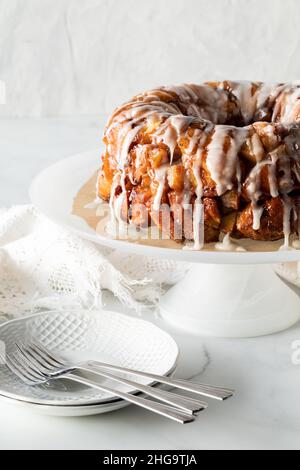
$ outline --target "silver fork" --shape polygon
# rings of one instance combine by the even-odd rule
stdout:
[[[126,401],[163,416],[171,419],[182,424],[193,422],[196,418],[193,414],[185,412],[183,410],[129,394],[98,383],[68,372],[57,372],[57,369],[53,366],[52,374],[43,372],[41,370],[41,366],[38,368],[23,355],[19,351],[10,355],[7,354],[3,361],[12,373],[13,373],[26,384],[31,386],[40,385],[56,379],[62,378],[88,386],[114,395]]]
[[[225,400],[233,396],[235,390],[210,385],[193,383],[186,380],[179,379],[175,379],[146,372],[139,371],[109,364],[97,361],[89,361],[77,364],[71,364],[67,362],[59,356],[50,351],[39,343],[34,343],[30,344],[31,352],[38,353],[46,360],[50,361],[50,365],[60,368],[69,369],[72,371],[77,370],[83,370],[94,373],[103,374],[105,369],[151,379],[158,383],[165,384],[169,386],[187,391],[207,397],[219,400]],[[206,405],[202,401],[199,405]]]
[[[138,383],[109,373],[104,371],[96,371],[92,368],[87,366],[79,369],[81,370],[130,386],[139,391],[151,397],[181,409],[185,412],[192,414],[199,412],[207,408],[208,404],[195,398],[186,397]],[[42,346],[32,344],[30,345],[24,345],[16,344],[20,354],[29,361],[33,368],[37,368],[44,374],[54,376],[58,373],[69,373],[76,372],[77,368],[72,365],[60,362],[62,360]]]

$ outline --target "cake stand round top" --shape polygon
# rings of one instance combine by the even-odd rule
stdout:
[[[242,241],[241,244],[246,247],[246,251],[220,251],[209,245],[201,250],[182,249],[182,245],[167,240],[148,240],[130,241],[126,239],[114,239],[103,230],[96,230],[99,214],[91,203],[96,199],[95,186],[100,154],[99,150],[93,150],[64,159],[44,170],[35,178],[30,189],[30,197],[33,204],[41,213],[54,222],[71,230],[80,236],[93,242],[109,247],[137,254],[186,262],[216,264],[267,264],[296,261],[300,261],[300,250],[292,249],[280,250],[283,241],[270,243]]]

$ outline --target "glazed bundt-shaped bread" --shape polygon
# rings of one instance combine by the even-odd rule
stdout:
[[[193,240],[196,248],[201,248],[204,242],[218,241],[221,232],[237,238],[250,238],[256,240],[276,240],[284,237],[287,244],[290,233],[298,233],[300,198],[300,83],[268,85],[260,82],[238,82],[224,81],[159,88],[143,93],[117,109],[109,119],[104,136],[106,151],[102,157],[102,166],[98,181],[98,193],[101,198],[109,200],[115,217],[142,227],[154,223],[164,230],[164,214],[169,212],[172,221],[167,224],[171,239],[179,240]]]

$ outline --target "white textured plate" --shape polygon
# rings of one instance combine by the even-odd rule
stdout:
[[[42,213],[55,222],[72,230],[81,236],[94,242],[127,251],[145,255],[168,258],[191,262],[218,264],[266,264],[300,260],[300,250],[278,251],[278,244],[260,242],[250,243],[249,252],[224,252],[215,250],[211,248],[200,251],[182,250],[180,245],[170,247],[166,247],[166,241],[161,241],[161,246],[157,240],[152,245],[150,241],[146,244],[135,243],[124,240],[116,240],[104,235],[97,234],[82,218],[72,214],[73,201],[80,189],[89,181],[99,166],[100,150],[79,154],[61,161],[45,170],[36,177],[30,189],[30,194],[32,202]],[[248,241],[244,240],[245,244],[246,249]]]
[[[0,401],[6,403],[9,405],[23,409],[29,410],[44,415],[54,416],[61,417],[74,417],[89,416],[107,413],[129,406],[129,404],[123,400],[117,400],[112,402],[106,403],[102,403],[93,405],[79,406],[66,406],[40,405],[19,400],[8,398],[5,396],[0,395]]]
[[[47,312],[20,318],[6,323],[0,326],[0,340],[5,343],[7,353],[11,353],[16,349],[14,343],[28,341],[35,339],[50,349],[73,361],[89,359],[107,362],[134,369],[142,370],[162,375],[168,375],[173,372],[176,366],[178,355],[178,348],[172,337],[151,323],[138,319],[113,312],[103,311],[81,311],[72,312]],[[34,405],[50,407],[82,407],[102,404],[110,412],[112,408],[123,406],[119,398],[110,394],[62,380],[52,382],[51,386],[44,386],[30,387],[24,384],[8,371],[6,365],[0,365],[0,396]],[[137,393],[132,388],[100,377],[98,382],[131,393]],[[151,385],[150,379],[143,379],[142,383]],[[61,414],[66,414],[64,410]]]

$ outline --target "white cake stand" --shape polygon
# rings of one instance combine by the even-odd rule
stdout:
[[[75,196],[95,172],[99,163],[99,151],[92,151],[63,160],[39,174],[31,186],[30,193],[33,204],[46,216],[57,223],[67,227],[83,237],[96,243],[132,253],[194,263],[184,279],[170,289],[161,300],[160,309],[164,319],[181,329],[187,330],[194,334],[228,337],[252,337],[274,333],[288,328],[300,320],[300,302],[297,291],[275,274],[272,264],[287,262],[300,261],[300,250],[278,251],[277,247],[265,249],[259,244],[259,251],[235,252],[222,252],[214,250],[193,251],[183,250],[177,246],[166,247],[164,242],[160,247],[159,242],[143,244],[113,239],[104,233],[99,235],[82,218],[72,214],[72,208]]]

